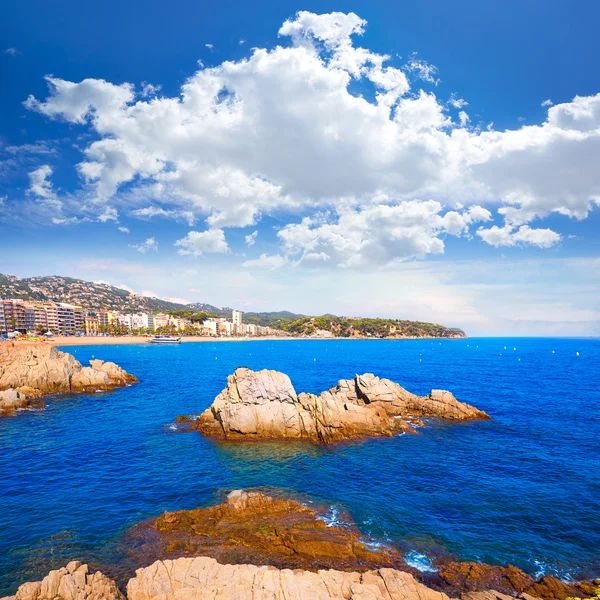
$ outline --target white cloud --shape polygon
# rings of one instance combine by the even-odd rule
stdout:
[[[205,218],[211,231],[254,225],[266,214],[289,220],[283,231],[299,233],[298,226],[289,224],[290,213],[310,218],[302,230],[307,247],[297,244],[299,256],[323,253],[331,257],[327,264],[371,264],[370,255],[390,261],[444,252],[443,235],[466,235],[469,224],[457,204],[499,207],[511,240],[523,225],[555,213],[583,220],[600,201],[600,96],[577,97],[571,102],[550,106],[544,123],[499,131],[469,127],[463,99],[453,95],[446,103],[418,88],[419,80],[437,83],[437,69],[413,54],[404,68],[417,81],[410,84],[404,71],[388,66],[388,58],[358,44],[367,23],[354,13],[315,14],[304,11],[284,23],[279,31],[282,46],[253,49],[250,57],[200,69],[182,85],[181,95],[140,99],[130,84],[116,85],[103,80],[85,79],[77,84],[49,76],[50,95],[43,102],[30,96],[24,105],[47,116],[90,127],[95,137],[78,167],[89,202],[83,206],[121,206],[142,219],[150,197],[155,210]],[[402,206],[421,204],[421,211],[427,213],[432,201],[440,206],[428,223],[401,234],[391,227],[373,227],[370,218],[387,207],[396,218]],[[350,233],[335,221],[317,224],[323,210],[338,215],[340,223],[352,222]],[[357,81],[369,92],[359,96],[352,91]],[[350,257],[344,247],[360,247],[356,260]],[[326,233],[338,226],[339,239]],[[532,243],[523,237],[515,243]],[[462,112],[451,118],[453,108]]]
[[[250,247],[254,245],[257,237],[258,235],[258,230],[256,230],[250,234],[246,235],[244,239],[247,246]]]
[[[129,228],[122,226],[120,226],[119,225],[118,230],[124,233],[130,233],[130,232]]]
[[[457,109],[461,109],[468,105],[468,102],[454,93],[452,93],[447,103],[450,106]]]
[[[189,226],[193,226],[196,221],[196,217],[192,211],[188,211],[173,209],[166,209],[159,207],[151,206],[131,211],[131,215],[143,218],[151,218],[156,216],[160,216],[168,218],[172,218],[176,220],[181,219],[185,220]]]
[[[263,253],[256,259],[247,260],[241,264],[243,267],[267,269],[271,270],[282,267],[288,264],[288,261],[286,257],[279,255],[270,255]]]
[[[185,238],[176,241],[174,245],[180,248],[177,252],[181,255],[191,255],[195,257],[201,256],[206,253],[229,253],[229,247],[226,241],[223,229],[210,229],[202,232],[194,231],[190,231]]]
[[[459,120],[461,127],[465,127],[470,121],[471,120],[469,116],[466,112],[461,110],[459,113]]]
[[[52,167],[48,165],[43,165],[29,173],[30,186],[26,192],[44,200],[56,200],[56,196],[50,178],[53,173]]]
[[[416,52],[413,52],[405,66],[406,70],[420,79],[429,83],[431,83],[437,86],[441,80],[435,77],[438,73],[437,67],[428,63],[428,62],[418,58]]]
[[[553,103],[551,99],[545,99],[541,104],[542,107],[549,107],[553,105]]]
[[[561,235],[549,229],[533,229],[526,225],[521,226],[518,230],[509,225],[502,227],[494,226],[488,229],[482,228],[477,229],[477,235],[489,244],[496,247],[503,246],[514,246],[522,244],[528,244],[537,246],[541,248],[549,248],[558,243],[562,239]]]
[[[139,252],[145,254],[151,250],[156,251],[158,250],[158,244],[154,237],[149,237],[144,242],[137,244],[129,245],[129,247],[133,248]]]
[[[12,56],[16,56],[22,53],[16,49],[17,48],[12,47],[4,50],[3,52]]]
[[[207,48],[210,50],[213,50],[214,49],[214,45],[210,43],[206,43],[205,46]]]
[[[441,254],[444,250],[443,234],[458,236],[466,234],[471,223],[491,220],[491,213],[478,205],[462,212],[449,211],[442,215],[443,206],[437,201],[424,201],[408,201],[395,205],[376,205],[357,210],[353,209],[338,211],[337,218],[312,219],[307,217],[300,223],[285,226],[278,234],[284,243],[284,248],[289,255],[300,255],[300,262],[320,260],[346,267],[385,266],[395,261],[424,257],[429,254]]]
[[[9,196],[5,195],[4,196],[0,196],[0,207],[4,205]]]
[[[142,87],[141,96],[145,98],[150,97],[157,95],[161,91],[162,87],[161,85],[155,85],[146,82],[142,82]]]

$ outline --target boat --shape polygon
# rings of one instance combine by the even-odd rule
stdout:
[[[177,344],[181,343],[181,337],[173,337],[169,335],[157,335],[150,339],[150,343],[171,344]]]

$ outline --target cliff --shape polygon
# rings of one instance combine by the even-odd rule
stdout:
[[[40,407],[38,399],[48,394],[90,392],[113,389],[137,382],[137,378],[123,370],[114,363],[91,359],[89,367],[85,367],[70,354],[59,351],[55,347],[43,344],[5,342],[0,345],[0,414],[7,414],[21,408],[31,408]]]
[[[388,379],[381,379],[372,374],[357,375],[352,379],[339,381],[338,385],[318,395],[303,393],[297,394],[288,376],[277,371],[267,370],[256,372],[246,368],[238,368],[228,379],[227,386],[216,398],[210,408],[190,424],[190,428],[205,435],[230,439],[275,439],[280,438],[307,439],[323,443],[328,443],[367,436],[389,436],[402,431],[414,432],[411,424],[418,423],[421,416],[451,420],[490,419],[486,413],[459,401],[448,391],[434,390],[427,396],[416,396]]]

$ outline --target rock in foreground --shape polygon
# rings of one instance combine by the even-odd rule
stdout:
[[[54,347],[43,343],[35,344],[0,343],[0,415],[9,413],[22,408],[43,408],[43,403],[33,402],[47,394],[64,393],[91,392],[99,390],[110,390],[139,381],[134,376],[126,372],[114,363],[100,360],[90,360],[90,367],[85,367],[70,354],[59,351]]]
[[[217,559],[220,563],[266,565],[284,568],[316,570],[326,568],[333,568],[346,571],[361,571],[382,567],[408,568],[399,552],[383,547],[371,550],[361,539],[360,532],[350,521],[342,527],[327,526],[324,519],[325,511],[288,499],[271,497],[262,493],[237,490],[229,494],[225,503],[205,508],[164,513],[156,519],[141,524],[133,528],[126,537],[127,553],[134,565],[146,565],[155,560],[185,556],[207,556]]]
[[[128,600],[311,600],[449,600],[445,594],[433,590],[417,582],[410,574],[386,568],[360,573],[352,573],[329,570],[316,572],[280,570],[273,567],[245,565],[222,565],[210,558],[201,557],[160,561],[137,571],[136,577],[130,580],[127,586]]]
[[[337,386],[318,395],[303,393],[297,394],[288,376],[278,371],[266,370],[255,372],[246,368],[238,368],[228,379],[227,387],[217,396],[212,405],[190,427],[206,435],[230,439],[273,439],[284,438],[307,439],[324,443],[334,442],[366,436],[389,436],[402,431],[413,431],[410,422],[421,417],[434,417],[451,420],[490,419],[486,413],[459,401],[448,391],[434,390],[427,396],[416,396],[388,379],[381,379],[372,374],[357,375],[352,379],[339,381]]]
[[[83,565],[77,561],[73,561],[63,568],[52,571],[41,581],[22,584],[14,596],[7,597],[1,600],[125,600],[124,596],[119,592],[116,583],[99,572],[90,573],[87,565]]]

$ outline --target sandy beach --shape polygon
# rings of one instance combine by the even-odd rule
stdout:
[[[44,342],[56,346],[76,346],[99,345],[124,345],[145,344],[150,343],[151,336],[114,336],[82,337],[61,337],[58,336],[48,339]],[[197,336],[186,336],[181,338],[181,343],[196,342],[237,342],[263,340],[292,339],[293,338],[269,337],[248,338]],[[24,344],[30,342],[20,342]]]

